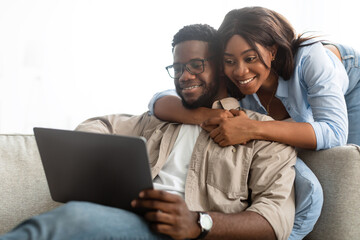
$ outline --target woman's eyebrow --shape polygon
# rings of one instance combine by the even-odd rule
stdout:
[[[252,51],[256,51],[253,49],[248,49],[244,51],[240,54],[240,56],[246,54],[246,53]],[[224,55],[228,56],[232,56],[235,54],[229,54],[231,53],[224,52]]]

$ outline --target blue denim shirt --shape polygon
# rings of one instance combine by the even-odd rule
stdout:
[[[275,96],[282,101],[290,116],[295,122],[307,122],[311,124],[315,132],[317,141],[317,149],[324,149],[346,144],[348,133],[348,121],[347,110],[344,96],[348,88],[349,80],[344,67],[339,59],[330,51],[324,48],[321,43],[316,43],[309,46],[300,47],[295,57],[295,67],[294,72],[290,79],[286,81],[280,76],[277,92]],[[260,113],[267,114],[266,110],[262,105],[256,93],[247,96],[240,101],[241,107],[255,111]],[[156,100],[166,95],[177,95],[175,90],[167,90],[154,95],[149,104],[149,110],[153,115],[153,106]]]

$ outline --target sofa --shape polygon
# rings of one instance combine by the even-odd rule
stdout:
[[[297,152],[304,161],[313,171],[316,175],[321,183],[324,191],[324,203],[321,215],[313,230],[306,238],[309,240],[343,240],[360,239],[360,147],[353,145],[348,145],[318,152],[304,150]],[[36,215],[54,208],[60,205],[60,203],[54,202],[51,198],[34,137],[33,135],[17,134],[0,134],[0,234],[5,233],[23,220],[31,216]]]

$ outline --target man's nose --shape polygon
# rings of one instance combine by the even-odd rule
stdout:
[[[185,81],[192,80],[196,78],[196,75],[191,73],[185,68],[179,79],[179,81]]]

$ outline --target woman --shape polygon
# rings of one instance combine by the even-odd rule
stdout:
[[[345,144],[346,142],[360,145],[360,129],[354,120],[360,117],[359,90],[360,86],[359,82],[360,76],[358,61],[359,56],[350,48],[340,45],[323,45],[311,38],[297,37],[293,29],[286,19],[276,12],[260,7],[237,9],[229,12],[218,30],[222,46],[223,58],[223,71],[233,87],[245,96],[240,101],[242,107],[270,115],[276,121],[264,122],[259,122],[248,119],[244,113],[234,111],[230,112],[203,108],[193,109],[185,109],[177,97],[167,96],[160,99],[163,95],[175,95],[174,92],[165,92],[155,95],[149,105],[150,111],[154,112],[156,116],[164,120],[193,124],[202,124],[203,128],[209,131],[213,140],[223,146],[238,144],[243,144],[252,139],[258,139],[278,141],[298,147],[313,149],[324,149]],[[296,191],[296,214],[294,226],[290,239],[300,239],[311,231],[320,213],[322,202],[322,194],[321,187],[316,178],[303,162],[298,160],[295,167],[296,173],[295,185]],[[291,117],[292,121],[284,121]],[[338,59],[342,60],[344,67]]]
[[[165,98],[158,101],[155,106],[155,115],[162,119],[187,123],[198,124],[205,122],[201,125],[210,132],[210,136],[220,145],[225,146],[246,142],[253,139],[259,139],[277,141],[303,148],[312,149],[324,149],[346,144],[346,142],[360,145],[360,129],[354,120],[360,117],[360,106],[357,92],[360,88],[359,81],[358,65],[350,66],[358,63],[356,53],[350,48],[339,45],[335,46],[327,45],[335,54],[325,49],[321,43],[309,38],[297,37],[289,23],[282,16],[275,12],[264,8],[257,7],[234,10],[228,13],[218,31],[222,45],[223,55],[223,69],[225,74],[238,88],[245,97],[240,100],[242,107],[270,115],[276,120],[284,120],[291,117],[294,122],[279,121],[261,122],[247,119],[244,113],[234,112],[236,117],[225,120],[216,116],[220,112],[210,109],[180,110],[172,106],[172,101]],[[335,57],[340,55],[340,51],[350,78],[350,82],[343,65]]]

